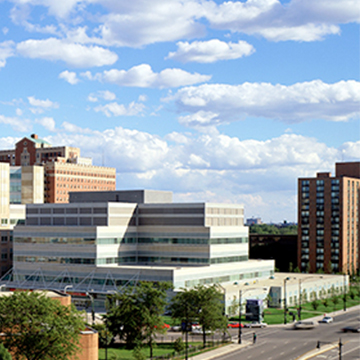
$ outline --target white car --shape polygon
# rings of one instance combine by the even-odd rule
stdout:
[[[315,328],[318,324],[314,321],[310,320],[302,320],[304,321],[299,321],[294,324],[294,328],[297,329],[311,329]]]
[[[202,328],[194,328],[193,330],[192,328],[191,334],[198,335],[202,335],[203,333],[203,332]],[[205,332],[208,336],[209,335],[212,333],[210,330],[206,330]]]
[[[246,324],[245,325],[246,328],[263,328],[267,326],[267,324],[266,323],[254,321],[255,322],[253,322]]]
[[[331,323],[333,322],[333,318],[330,316],[324,316],[323,319],[320,320],[319,323]]]

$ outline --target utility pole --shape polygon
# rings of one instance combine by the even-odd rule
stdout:
[[[240,290],[239,293],[239,322],[238,339],[238,344],[241,344],[242,331],[241,324],[242,308],[242,290]]]

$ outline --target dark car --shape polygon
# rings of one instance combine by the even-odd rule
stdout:
[[[341,329],[341,331],[345,333],[350,332],[356,333],[360,333],[360,326],[347,326]]]

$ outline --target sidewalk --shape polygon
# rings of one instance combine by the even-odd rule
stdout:
[[[209,360],[232,352],[248,346],[253,343],[249,341],[242,341],[242,344],[238,344],[236,339],[236,343],[234,342],[228,345],[226,345],[220,348],[213,350],[194,356],[189,355],[189,357],[193,360]]]

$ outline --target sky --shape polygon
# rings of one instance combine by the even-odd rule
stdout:
[[[244,203],[246,218],[259,217],[265,222],[297,222],[297,178],[312,177],[318,172],[334,172],[335,161],[360,161],[360,119],[359,38],[360,0],[245,0],[241,1],[203,0],[0,0],[0,149],[11,149],[18,140],[33,133],[53,144],[79,147],[83,157],[92,157],[94,165],[103,165],[117,168],[117,189],[150,189],[173,191],[175,202]]]

